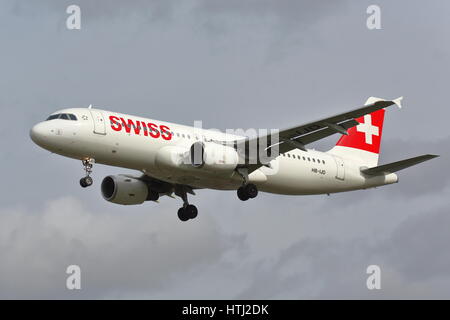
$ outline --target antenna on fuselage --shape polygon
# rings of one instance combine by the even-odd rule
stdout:
[[[91,103],[88,107],[88,109],[92,109],[92,105]]]

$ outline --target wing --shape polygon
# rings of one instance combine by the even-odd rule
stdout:
[[[383,108],[393,105],[401,106],[402,97],[392,100],[386,100],[372,97],[367,100],[366,105],[347,112],[336,115],[298,126],[289,128],[279,131],[278,139],[273,135],[260,136],[253,138],[249,138],[237,142],[241,155],[246,159],[246,167],[251,168],[251,171],[265,164],[260,158],[251,155],[258,155],[258,151],[263,148],[267,151],[278,148],[278,153],[284,153],[297,148],[306,151],[306,145],[318,140],[325,138],[336,133],[347,134],[347,129],[359,124],[355,119]],[[255,148],[254,152],[248,151]]]
[[[144,181],[148,186],[152,190],[158,192],[160,196],[168,196],[174,198],[173,194],[178,195],[185,193],[188,193],[192,195],[195,195],[194,189],[198,189],[191,186],[166,182],[153,177],[145,173],[142,176],[138,177],[131,175],[125,175],[127,176]]]

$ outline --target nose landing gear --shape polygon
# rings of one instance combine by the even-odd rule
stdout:
[[[92,168],[95,161],[94,159],[90,158],[88,159],[86,159],[82,160],[82,164],[83,164],[86,175],[86,176],[80,179],[80,183],[81,187],[85,188],[90,186],[93,184],[93,180],[91,176],[90,178],[90,174],[92,173]]]
[[[80,179],[80,183],[81,187],[85,188],[92,185],[93,183],[93,179],[89,176],[85,177]]]

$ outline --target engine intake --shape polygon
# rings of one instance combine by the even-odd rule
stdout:
[[[147,184],[139,179],[133,178],[123,175],[112,175],[104,178],[101,185],[101,190],[103,198],[108,201],[113,203],[125,205],[134,205],[141,204],[147,199],[149,194],[149,190]]]

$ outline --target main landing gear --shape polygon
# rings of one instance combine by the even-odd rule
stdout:
[[[178,213],[178,218],[182,221],[187,221],[187,220],[196,218],[198,214],[198,210],[197,210],[196,206],[190,204],[188,205],[183,205],[183,207],[179,208]]]
[[[90,186],[93,184],[93,180],[91,176],[90,178],[90,174],[92,173],[92,168],[94,163],[94,159],[86,159],[82,160],[82,164],[83,164],[86,175],[86,176],[80,179],[80,183],[81,187],[85,188]]]
[[[239,168],[238,170],[237,168],[237,173],[242,177],[243,181],[243,182],[242,186],[238,188],[237,193],[238,198],[243,201],[247,201],[248,199],[252,199],[256,197],[258,194],[258,190],[255,184],[249,183],[248,170],[247,168]]]
[[[187,194],[186,189],[181,186],[175,190],[175,194],[181,197],[183,201],[183,205],[178,211],[178,218],[182,221],[184,222],[197,217],[198,213],[197,207],[193,205],[188,203]]]
[[[247,184],[242,186],[237,190],[237,192],[238,198],[243,201],[247,201],[246,200],[255,198],[258,194],[258,190],[255,184]]]

